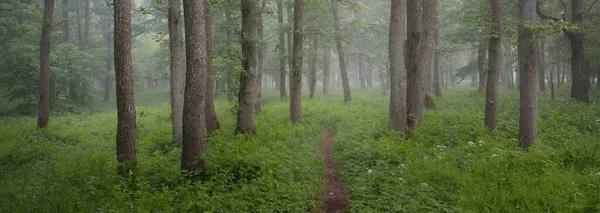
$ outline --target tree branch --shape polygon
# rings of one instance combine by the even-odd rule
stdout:
[[[598,1],[599,0],[595,0],[585,12],[584,14],[586,15],[589,14],[589,13],[593,8]]]
[[[555,17],[553,17],[543,12],[541,8],[542,4],[542,1],[538,0],[536,2],[536,12],[539,17],[545,20],[552,20],[558,22],[560,21],[560,19]]]

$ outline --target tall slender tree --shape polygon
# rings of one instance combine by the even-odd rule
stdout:
[[[309,81],[309,98],[314,98],[317,80],[317,66],[318,46],[318,37],[316,33],[312,35],[311,44],[311,50],[309,76],[308,75]]]
[[[342,84],[344,96],[344,101],[351,101],[351,95],[350,86],[349,82],[348,75],[346,68],[345,54],[342,40],[339,36],[335,38],[338,54],[339,64],[341,75]],[[334,23],[335,27],[335,31],[340,35],[341,31],[339,16],[339,0],[332,0],[333,8],[332,10],[333,12]]]
[[[182,126],[185,82],[185,62],[182,26],[181,0],[169,0],[168,15],[169,40],[170,42],[170,76],[171,108],[171,114],[173,134],[174,138],[178,140],[182,140]]]
[[[70,25],[69,10],[69,0],[63,0],[62,3],[62,22],[63,38],[63,42],[69,42],[70,38],[70,30],[69,23]]]
[[[326,45],[324,49],[323,64],[323,95],[328,95],[329,93],[329,88],[331,83],[330,76],[330,65],[331,49],[327,46]]]
[[[434,57],[434,67],[433,72],[434,70],[433,77],[434,75],[433,84],[433,88],[434,94],[437,98],[442,96],[442,84],[441,73],[440,69],[441,69],[440,65],[441,61],[441,57],[442,57],[440,52],[436,51]],[[439,26],[436,25],[435,32],[435,44],[439,46],[440,44],[440,39]]]
[[[293,39],[293,54],[292,63],[293,67],[290,74],[290,114],[292,122],[299,122],[302,116],[301,101],[302,79],[303,45],[303,16],[304,4],[303,0],[294,0],[294,16]]]
[[[54,0],[44,0],[44,7],[43,20],[41,32],[40,51],[39,58],[40,56],[40,81],[38,103],[38,115],[37,128],[45,128],[49,122],[50,100],[50,46],[52,27],[54,8]]]
[[[501,48],[502,50],[502,9],[501,0],[491,0],[491,14],[492,31],[489,40],[488,50],[489,58],[489,71],[487,77],[487,83],[485,107],[485,126],[489,129],[495,129],[497,125],[497,117],[499,104],[498,93],[500,73],[501,69],[502,53]]]
[[[116,85],[117,107],[118,120],[117,129],[117,159],[120,163],[118,169],[119,174],[124,176],[135,170],[136,166],[135,156],[136,156],[135,140],[136,132],[136,111],[134,101],[134,79],[133,75],[131,50],[132,46],[131,27],[131,4],[130,0],[115,0],[114,5],[114,56]]]
[[[257,66],[256,29],[256,24],[257,4],[255,0],[242,0],[241,4],[242,24],[241,38],[242,44],[242,53],[243,57],[242,62],[242,66],[243,70],[240,76],[240,80],[238,98],[238,102],[239,106],[237,120],[237,125],[236,132],[244,134],[254,134],[256,129],[254,118],[255,107],[258,96],[257,91],[258,76],[256,64]]]
[[[181,170],[190,172],[196,171],[202,166],[203,162],[201,156],[205,151],[206,141],[205,105],[208,74],[208,51],[207,47],[208,41],[208,36],[206,30],[206,23],[205,0],[183,0],[184,12],[185,37],[186,55],[186,78],[184,98],[183,122],[183,136],[182,153]]]
[[[546,82],[545,84],[546,77],[546,73],[545,68],[546,70],[545,61],[545,43],[544,41],[540,41],[539,43],[540,49],[540,58],[538,75],[539,87],[542,92],[546,91]]]
[[[208,78],[207,83],[205,105],[205,118],[207,133],[210,134],[216,130],[220,128],[220,124],[218,120],[214,105],[215,87],[215,81],[212,75],[213,71],[212,64],[212,48],[213,44],[212,33],[212,17],[210,13],[210,2],[207,0],[204,1],[205,9],[205,25],[206,39],[207,61],[207,74]]]
[[[520,77],[519,75],[520,87],[520,111],[519,134],[519,143],[522,148],[526,149],[535,143],[537,136],[537,114],[538,110],[537,99],[537,75],[539,60],[539,49],[534,32],[527,27],[526,23],[536,23],[537,17],[535,13],[536,2],[529,0],[519,0],[520,11],[519,9],[520,19],[526,22],[520,25],[518,43],[519,67]]]
[[[405,26],[407,6],[405,0],[391,0],[391,7],[389,39],[390,76],[391,85],[390,98],[390,121],[389,125],[390,129],[400,132],[407,132],[407,119],[406,90],[407,86],[405,58]]]
[[[286,56],[286,52],[285,33],[286,31],[284,23],[283,4],[283,0],[278,0],[277,3],[278,27],[279,27],[278,31],[279,39],[278,47],[277,47],[279,55],[279,63],[280,75],[279,79],[280,97],[283,100],[287,98],[286,87],[287,70],[286,69],[287,63]]]
[[[262,85],[264,66],[263,67],[266,44],[264,41],[264,25],[262,16],[266,7],[267,0],[260,0],[260,7],[256,14],[257,28],[257,38],[258,42],[257,47],[257,97],[255,109],[258,113],[261,109],[262,89]]]
[[[478,91],[482,91],[486,89],[487,85],[487,71],[485,68],[485,63],[487,55],[487,46],[484,41],[480,44],[479,44],[477,56],[477,66],[479,75],[478,86]]]

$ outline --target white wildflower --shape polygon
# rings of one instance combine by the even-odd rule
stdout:
[[[406,165],[404,164],[400,164],[400,166],[399,164],[400,168],[406,169]]]
[[[421,183],[421,186],[425,188],[427,188],[429,185],[426,183]]]
[[[497,154],[492,154],[491,156],[492,158],[500,156]]]
[[[372,169],[368,169],[367,171],[368,173],[372,173],[374,171]]]
[[[470,142],[472,141],[468,142],[468,145],[473,146],[477,145],[476,144],[475,142]]]

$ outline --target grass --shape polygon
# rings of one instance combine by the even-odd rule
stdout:
[[[137,152],[139,175],[132,181],[116,175],[115,144],[116,114],[112,104],[97,104],[92,112],[52,118],[48,129],[37,131],[33,117],[0,117],[0,212],[303,212],[317,208],[319,195],[324,190],[323,165],[319,152],[323,128],[328,128],[334,133],[336,162],[351,192],[349,212],[600,212],[600,107],[595,103],[584,105],[564,100],[568,91],[559,89],[556,101],[551,101],[547,92],[540,97],[539,142],[526,153],[518,147],[518,93],[506,90],[502,91],[498,131],[489,131],[483,127],[483,95],[470,88],[458,88],[444,92],[444,98],[437,99],[438,110],[425,110],[422,125],[409,140],[387,130],[388,98],[378,90],[353,91],[353,102],[344,103],[340,91],[334,90],[329,97],[318,96],[315,100],[303,99],[303,122],[293,125],[289,120],[288,103],[279,101],[277,92],[268,90],[264,93],[264,107],[257,117],[258,131],[254,138],[233,135],[235,114],[231,104],[219,96],[216,104],[222,129],[209,138],[202,181],[190,182],[182,178],[178,169],[181,151],[179,142],[172,141],[167,90],[146,90],[137,95]],[[594,93],[593,100],[598,100],[598,94]]]

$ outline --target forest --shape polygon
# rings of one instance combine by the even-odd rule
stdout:
[[[0,0],[0,212],[589,212],[600,212],[600,103],[600,6],[596,0]]]

